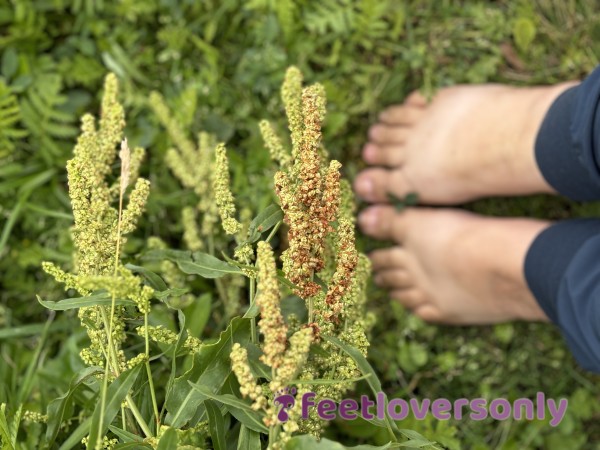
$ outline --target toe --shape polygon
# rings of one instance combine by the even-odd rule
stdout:
[[[410,288],[397,289],[390,291],[390,297],[395,300],[399,302],[406,308],[414,312],[420,308],[422,308],[427,305],[427,301],[421,290],[413,287],[408,287]]]
[[[423,107],[427,106],[427,99],[417,90],[418,91],[413,91],[405,100],[405,104],[423,108]]]
[[[401,170],[390,170],[382,168],[369,168],[358,174],[354,183],[354,187],[358,195],[364,200],[370,202],[388,202],[389,198],[388,193],[392,193],[399,198],[414,190],[410,186]]]
[[[398,243],[402,243],[405,239],[406,231],[405,213],[397,212],[393,207],[389,206],[377,205],[368,208],[361,212],[358,219],[359,225],[362,231],[366,234],[377,239],[388,239],[393,240]]]
[[[406,267],[408,258],[407,251],[403,248],[399,246],[393,246],[393,247],[384,249],[376,250],[370,253],[369,257],[371,261],[373,272],[377,272],[395,268],[398,269]]]
[[[401,165],[404,161],[404,147],[402,144],[390,145],[380,144],[380,145],[370,142],[365,145],[362,152],[363,158],[367,163],[377,165],[383,165],[393,167]]]
[[[413,286],[413,281],[409,274],[406,270],[402,269],[392,269],[390,270],[385,270],[375,273],[374,278],[375,284],[380,287],[393,290],[407,288]]]
[[[432,323],[450,323],[447,317],[444,317],[439,308],[433,304],[427,302],[423,302],[412,309],[412,312],[424,321]]]
[[[423,106],[405,103],[401,105],[391,106],[380,113],[379,120],[383,123],[389,126],[406,125],[413,125],[421,119],[426,110]]]
[[[385,144],[394,143],[399,144],[404,142],[409,131],[409,127],[395,125],[388,125],[384,123],[376,123],[369,128],[368,134],[370,141],[380,144]]]

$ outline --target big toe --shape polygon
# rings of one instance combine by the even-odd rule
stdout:
[[[359,173],[354,182],[354,188],[359,197],[368,202],[388,202],[390,193],[396,197],[401,198],[413,191],[411,185],[404,175],[402,169],[395,169],[391,170],[382,168],[369,168]]]
[[[407,212],[398,212],[392,206],[379,205],[368,208],[361,212],[358,218],[359,225],[362,231],[366,234],[377,239],[384,239],[393,240],[398,243],[402,243],[405,240],[407,232]]]

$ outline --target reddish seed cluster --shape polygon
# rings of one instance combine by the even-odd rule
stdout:
[[[323,256],[325,236],[332,231],[331,223],[337,216],[340,201],[339,172],[340,164],[336,161],[332,162],[325,176],[321,176],[321,161],[318,153],[321,140],[321,125],[324,107],[321,88],[309,87],[303,91],[302,102],[303,128],[299,148],[298,157],[294,167],[297,172],[298,184],[293,186],[289,176],[281,172],[276,175],[275,182],[276,191],[285,214],[285,221],[290,227],[288,234],[289,245],[284,263],[284,270],[289,279],[298,286],[298,295],[306,299],[316,295],[320,290],[319,285],[312,281],[313,275],[324,268]]]

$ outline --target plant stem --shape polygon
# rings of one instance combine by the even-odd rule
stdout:
[[[151,437],[152,433],[148,425],[144,419],[132,398],[128,393],[126,398],[128,405],[141,428],[144,433],[147,437]]]
[[[160,427],[160,415],[159,415],[156,397],[152,375],[150,365],[149,359],[150,355],[149,345],[148,326],[148,314],[147,311],[144,315],[145,331],[145,344],[146,360],[145,364],[148,377],[149,385],[151,396],[152,403],[155,416],[156,427],[157,434]]]
[[[256,282],[255,278],[250,278],[249,293],[249,299],[250,309],[253,306],[255,298],[255,290]],[[253,344],[258,344],[258,336],[256,326],[256,318],[252,316],[250,326],[251,324],[251,340]]]
[[[282,223],[282,221],[279,221],[273,228],[272,230],[266,239],[265,242],[270,242],[270,241],[273,237],[280,227]]]
[[[121,190],[119,197],[119,203],[117,227],[116,240],[115,259],[113,273],[113,278],[117,276],[120,252],[120,242],[122,217],[123,195]],[[116,304],[115,292],[113,290],[111,297],[111,306],[108,327],[106,330],[106,320],[104,311],[102,311],[107,339],[107,346],[109,350],[113,349],[114,345],[112,338],[113,323]],[[105,365],[105,369],[101,400],[101,409],[99,430],[101,431],[104,425],[103,420],[106,403],[108,385],[109,367],[109,361],[108,358]],[[118,371],[118,360],[116,357],[116,351],[113,352],[115,373]],[[101,444],[104,437],[101,432],[98,436],[98,440],[95,445],[96,449]]]
[[[227,293],[221,279],[217,278],[215,280],[215,284],[220,299],[223,304],[224,311],[227,311],[226,304],[227,306],[228,298]],[[214,239],[213,235],[208,235],[208,249],[210,255],[214,256],[215,250]],[[228,317],[225,317],[225,321],[229,319]]]

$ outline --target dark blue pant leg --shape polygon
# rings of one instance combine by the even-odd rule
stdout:
[[[600,219],[577,219],[558,223],[548,228],[535,239],[528,252],[525,263],[525,276],[529,286],[541,307],[552,321],[560,327],[574,356],[583,367],[591,371],[600,372]],[[539,130],[536,142],[536,160],[545,179],[560,193],[574,200],[600,200],[600,66],[579,85],[566,91],[555,100]]]

